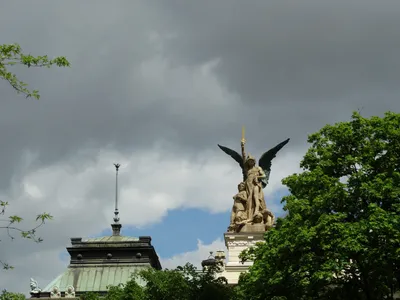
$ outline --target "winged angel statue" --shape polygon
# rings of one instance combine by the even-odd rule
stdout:
[[[260,223],[265,225],[265,230],[272,226],[274,217],[271,212],[267,209],[264,197],[263,189],[267,186],[271,169],[272,161],[276,156],[277,152],[288,143],[290,139],[287,139],[266,152],[260,157],[258,167],[254,157],[249,154],[246,155],[244,148],[245,142],[243,128],[242,133],[241,147],[242,149],[242,155],[232,149],[219,145],[219,148],[234,159],[241,167],[243,175],[243,181],[238,186],[238,193],[233,197],[234,203],[231,215],[231,221],[227,232],[240,232],[244,225],[249,224],[258,224]]]

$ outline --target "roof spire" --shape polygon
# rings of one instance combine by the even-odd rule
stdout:
[[[120,221],[118,214],[119,216],[118,205],[118,173],[120,165],[121,164],[116,163],[114,165],[116,169],[116,181],[115,200],[115,204],[114,219],[113,217],[114,223],[110,226],[112,226],[113,236],[119,236],[120,234],[120,230],[122,226],[123,225],[119,224],[119,219]]]

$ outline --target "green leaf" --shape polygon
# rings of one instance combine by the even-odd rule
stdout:
[[[14,215],[16,216],[9,216],[10,222],[11,223],[20,223],[23,219],[21,217]]]

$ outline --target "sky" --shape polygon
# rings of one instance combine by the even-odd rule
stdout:
[[[387,111],[399,111],[400,81],[400,2],[363,0],[241,1],[237,0],[169,1],[24,1],[2,1],[0,8],[0,44],[19,43],[24,51],[33,55],[67,56],[72,68],[63,69],[13,68],[19,78],[41,93],[40,101],[19,96],[6,81],[0,81],[1,108],[0,113],[0,199],[10,203],[5,216],[17,214],[24,218],[21,228],[31,228],[36,214],[46,211],[55,217],[37,232],[45,240],[39,244],[17,238],[11,242],[5,230],[0,230],[0,259],[14,266],[14,271],[0,271],[0,289],[28,293],[31,276],[43,287],[67,268],[69,258],[65,248],[70,245],[70,238],[110,235],[113,215],[115,188],[115,162],[121,163],[119,177],[119,205],[123,236],[150,235],[163,266],[171,268],[189,261],[197,265],[213,251],[224,249],[223,235],[228,225],[233,196],[241,179],[241,171],[235,162],[218,149],[217,143],[240,150],[241,127],[246,126],[246,150],[257,157],[286,138],[292,138],[273,161],[270,184],[265,190],[267,206],[278,216],[283,215],[281,199],[287,192],[280,180],[299,170],[299,164],[307,149],[307,136],[327,124],[349,120],[353,111],[358,110],[365,116],[382,115]]]

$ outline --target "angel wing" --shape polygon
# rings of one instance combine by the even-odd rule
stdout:
[[[271,169],[272,162],[273,158],[275,158],[278,151],[282,148],[288,143],[290,139],[288,138],[263,154],[260,158],[259,161],[259,166],[262,168],[266,175],[266,178],[265,178],[261,180],[263,188],[267,186]]]
[[[237,152],[229,148],[222,146],[218,144],[218,147],[224,152],[230,156],[239,164],[242,169],[243,167],[243,159],[241,155]]]
[[[224,152],[233,158],[240,166],[242,170],[242,173],[244,173],[244,168],[243,159],[241,155],[237,152],[231,149],[224,146],[222,146],[218,144],[218,147]]]

